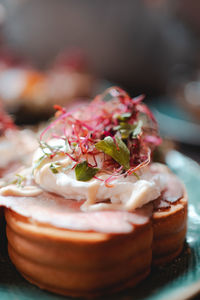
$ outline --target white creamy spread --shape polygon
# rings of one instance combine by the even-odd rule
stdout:
[[[165,175],[168,171],[167,167],[160,165],[157,167],[153,164],[140,170],[138,173],[140,179],[137,179],[135,175],[131,175],[126,177],[121,176],[111,182],[111,187],[106,186],[104,181],[93,178],[90,180],[85,182],[76,180],[74,169],[71,169],[72,160],[68,157],[57,154],[53,159],[47,158],[43,161],[39,167],[34,168],[34,178],[36,183],[44,190],[55,193],[69,199],[80,201],[81,200],[86,200],[81,207],[82,210],[108,210],[119,209],[131,211],[142,206],[147,203],[159,197],[165,186]],[[42,150],[38,149],[34,155],[33,164],[33,168],[38,160],[43,154]],[[58,173],[53,173],[50,167],[52,163],[57,164],[65,169],[63,172],[61,167]],[[111,175],[99,172],[98,178],[105,180]],[[101,155],[97,159],[98,168],[101,164],[102,160]],[[68,165],[70,169],[66,169]],[[158,168],[157,172],[154,171]]]
[[[4,196],[28,196],[32,196],[32,197],[40,195],[42,192],[43,191],[35,186],[26,186],[22,187],[18,186],[15,184],[10,184],[9,186],[3,187],[1,189],[1,195]]]

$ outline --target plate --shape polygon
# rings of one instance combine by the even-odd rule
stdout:
[[[189,209],[188,230],[186,242],[183,250],[180,256],[171,263],[164,267],[154,268],[148,277],[136,287],[103,299],[130,300],[164,300],[168,299],[173,300],[185,300],[199,292],[200,292],[200,200],[200,169],[199,165],[187,157],[176,151],[170,151],[166,157],[166,161],[169,166],[180,178],[185,183],[189,196]],[[9,260],[6,249],[2,249],[0,256],[0,300],[33,300],[37,299],[48,300],[72,299],[69,297],[62,297],[41,290],[25,281],[16,270]]]
[[[159,124],[160,131],[162,136],[170,138],[178,142],[184,143],[192,145],[200,146],[200,124],[196,123],[187,112],[178,105],[172,99],[163,97],[163,98],[154,99],[153,101],[149,103],[152,110]]]

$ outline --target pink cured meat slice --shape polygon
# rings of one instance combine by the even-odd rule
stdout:
[[[159,198],[154,201],[154,210],[161,209],[167,209],[169,208],[179,200],[183,197],[184,189],[183,191],[183,186],[179,179],[174,175],[172,174],[170,174],[166,176],[166,185],[167,187]]]
[[[142,225],[148,222],[152,215],[152,210],[163,209],[167,209],[183,196],[183,186],[176,176],[172,174],[166,174],[166,188],[160,198],[139,209],[137,209],[133,212],[121,211],[106,211],[84,212],[80,211],[80,207],[83,202],[78,202],[74,200],[66,199],[60,196],[51,193],[45,192],[36,197],[0,196],[0,206],[5,206],[26,217],[29,217],[36,221],[53,225],[60,228],[65,228],[71,230],[91,231],[113,233],[126,233],[132,231],[135,225],[136,226]]]
[[[163,200],[168,201],[170,203],[174,203],[180,199],[183,195],[183,186],[182,184],[176,176],[172,175],[171,175],[167,177],[167,190],[166,188],[162,196]]]
[[[121,211],[106,211],[84,212],[80,212],[80,205],[82,204],[76,201],[63,198],[54,194],[44,192],[36,197],[22,197],[4,196],[0,196],[0,205],[11,209],[15,212],[39,222],[50,224],[57,227],[73,230],[90,231],[113,233],[126,233],[132,231],[135,226],[139,226],[147,223],[151,217],[153,208],[152,204],[148,204],[142,208],[137,209],[133,212]]]
[[[0,168],[0,178],[2,178],[10,174],[12,174],[18,170],[22,165],[20,162],[16,161],[9,163],[9,165],[5,168]]]

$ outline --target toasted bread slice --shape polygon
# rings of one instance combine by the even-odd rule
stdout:
[[[133,230],[129,233],[121,234],[95,232],[91,231],[87,232],[62,229],[45,224],[34,222],[29,219],[18,214],[9,209],[5,209],[5,213],[7,224],[8,250],[10,258],[16,267],[27,280],[44,289],[63,295],[90,297],[118,291],[128,287],[134,286],[148,275],[150,271],[151,264],[161,265],[169,262],[181,252],[185,238],[187,222],[187,195],[185,193],[183,198],[170,205],[167,209],[154,209],[152,217],[149,221],[141,225],[133,226]]]
[[[24,277],[41,288],[64,295],[76,296],[95,296],[120,290],[126,287],[135,285],[149,274],[152,258],[152,249],[153,229],[150,221],[134,227],[131,233],[125,234],[111,234],[95,232],[86,232],[65,230],[37,223],[32,224],[29,219],[21,216],[8,209],[5,212],[7,224],[8,249],[11,260]]]
[[[155,209],[152,217],[153,227],[153,264],[157,265],[161,265],[165,264],[169,262],[174,258],[179,255],[183,247],[184,242],[186,234],[187,226],[187,196],[185,191],[184,193],[184,197],[172,204],[170,204],[168,208],[164,209]]]

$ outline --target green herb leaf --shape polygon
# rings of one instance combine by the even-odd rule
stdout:
[[[56,163],[51,163],[49,167],[52,172],[52,173],[56,174],[60,172],[59,171],[58,168],[61,167],[55,164]]]
[[[130,135],[132,132],[134,128],[134,126],[128,123],[122,122],[120,122],[120,124],[118,126],[114,127],[114,130],[119,131],[121,135],[122,139],[127,139]]]
[[[136,180],[140,180],[140,179],[139,175],[135,172],[131,173],[138,179]]]
[[[85,161],[80,163],[75,167],[76,180],[77,179],[79,181],[88,181],[96,175],[96,174],[99,170],[100,169],[96,168],[89,167],[87,161]]]
[[[130,118],[132,114],[129,112],[122,114],[117,116],[117,119],[120,121],[126,121]]]
[[[39,168],[46,157],[46,155],[41,156],[39,159],[38,158],[35,162],[34,160],[33,171],[37,168]]]
[[[41,149],[45,156],[49,157],[52,153],[53,151],[52,147],[48,145],[48,144],[42,141],[40,141],[39,144]]]
[[[62,145],[57,145],[53,146],[48,144],[48,143],[41,141],[40,140],[39,144],[42,151],[46,157],[50,157],[52,154],[59,153],[63,147]],[[67,141],[65,145],[67,148]]]
[[[117,137],[115,138],[117,143],[116,145],[112,137],[108,136],[109,137],[105,137],[104,140],[102,140],[95,144],[95,147],[99,150],[103,151],[106,154],[110,156],[117,162],[125,168],[126,170],[130,168],[130,164],[129,166],[130,160],[130,154],[129,150],[126,145],[122,140],[121,138]]]
[[[137,138],[137,137],[141,132],[142,128],[142,124],[143,125],[141,120],[140,119],[137,123],[133,124],[134,125],[124,122],[120,122],[120,124],[118,126],[114,127],[114,130],[119,131],[121,135],[122,139],[127,139],[132,133],[132,138]]]
[[[22,183],[26,180],[26,178],[20,174],[15,174],[16,178],[17,179],[14,179],[11,183],[11,184],[15,184],[19,187],[23,187]]]

